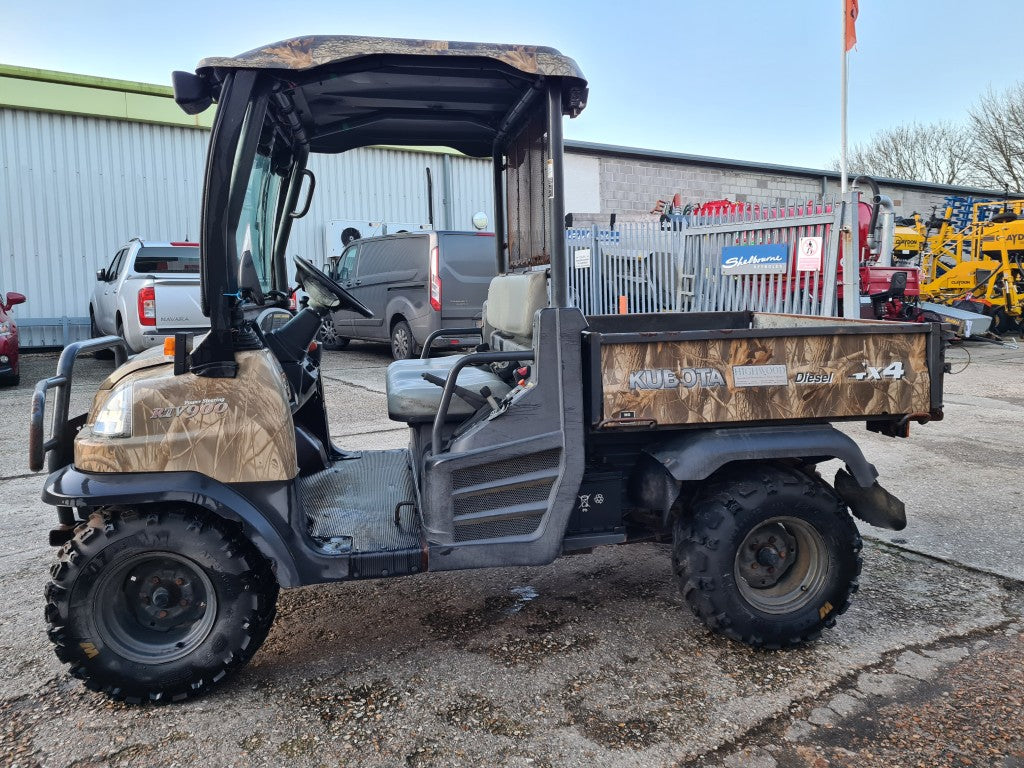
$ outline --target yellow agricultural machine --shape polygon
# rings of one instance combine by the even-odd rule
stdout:
[[[926,228],[919,215],[915,213],[912,218],[897,218],[895,223],[892,256],[894,262],[908,262],[919,264],[926,241]]]
[[[1024,200],[975,202],[968,225],[958,232],[950,222],[952,209],[947,208],[943,219],[933,219],[925,226],[917,216],[915,226],[903,228],[912,231],[913,240],[908,238],[907,243],[922,240],[921,261],[922,275],[921,296],[927,300],[989,315],[992,319],[992,330],[998,334],[1021,330],[1024,302]],[[897,243],[902,235],[897,231]]]

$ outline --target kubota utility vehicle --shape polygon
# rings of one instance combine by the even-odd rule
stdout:
[[[909,422],[940,418],[943,368],[939,326],[737,312],[586,317],[568,304],[563,199],[562,119],[585,108],[587,85],[575,63],[550,48],[348,37],[307,37],[201,63],[196,74],[175,73],[175,100],[191,114],[218,102],[209,148],[202,208],[202,300],[211,331],[193,342],[184,334],[121,365],[102,383],[89,412],[69,420],[68,392],[76,355],[122,344],[115,336],[77,343],[64,350],[56,375],[38,384],[33,407],[30,465],[50,464],[42,498],[57,508],[59,523],[50,538],[60,549],[46,593],[46,620],[58,657],[91,687],[133,702],[175,700],[202,693],[242,666],[256,651],[272,624],[279,587],[447,570],[548,563],[563,553],[671,536],[674,572],[690,608],[712,629],[752,645],[783,648],[814,638],[845,610],[859,580],[861,540],[848,510],[873,525],[904,526],[904,506],[876,483],[876,472],[852,439],[828,422],[856,420],[891,436],[906,436]],[[292,221],[306,209],[313,189],[308,156],[377,144],[441,145],[493,161],[497,276],[490,285],[478,351],[435,359],[398,360],[387,369],[388,416],[409,425],[408,449],[346,453],[331,444],[315,337],[323,317],[339,308],[368,311],[339,285],[302,257],[289,266],[284,254]],[[309,295],[308,305],[284,324],[259,323],[261,314],[288,301],[290,273]],[[846,464],[830,483],[814,467],[832,457]],[[52,436],[42,427],[48,389],[56,389]]]

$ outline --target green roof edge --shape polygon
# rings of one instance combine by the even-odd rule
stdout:
[[[22,79],[72,85],[124,92],[173,97],[173,90],[170,85],[163,85],[87,75],[4,64],[0,64],[0,77],[7,76]]]

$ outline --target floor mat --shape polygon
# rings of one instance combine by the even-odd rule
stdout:
[[[314,538],[322,541],[344,539],[344,550],[354,553],[398,551],[419,548],[419,527],[413,506],[404,506],[400,511],[400,525],[395,526],[395,507],[402,502],[414,502],[415,494],[408,450],[364,451],[360,458],[336,462],[330,469],[301,478],[299,482],[309,533]]]

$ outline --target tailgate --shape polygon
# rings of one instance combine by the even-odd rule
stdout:
[[[943,364],[941,325],[813,318],[753,313],[748,327],[731,329],[590,334],[591,424],[600,429],[629,426],[670,427],[762,422],[856,420],[906,422],[908,417],[923,421],[941,417]]]
[[[203,315],[200,302],[200,281],[194,278],[158,278],[151,281],[155,290],[156,308],[156,328],[161,331],[169,331],[177,329],[187,329],[204,328],[209,326],[209,320]]]
[[[471,325],[481,317],[483,304],[491,281],[496,273],[495,239],[492,233],[444,233],[439,236],[440,275],[442,282],[442,303],[441,314],[444,326]]]

